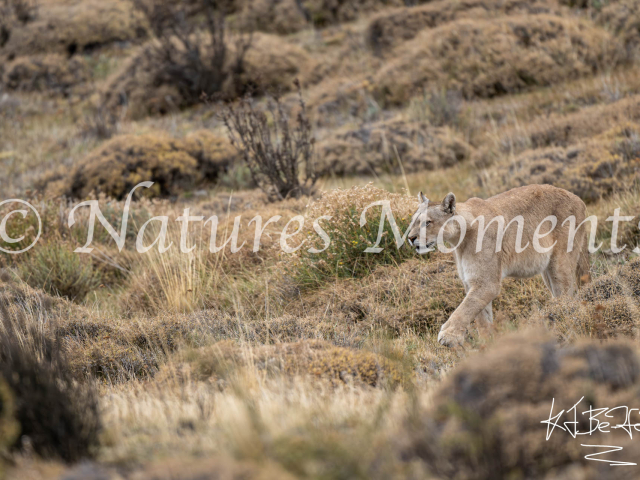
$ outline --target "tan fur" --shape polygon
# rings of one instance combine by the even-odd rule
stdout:
[[[450,346],[461,345],[470,322],[475,319],[479,328],[486,329],[492,325],[492,302],[500,292],[502,279],[506,277],[526,278],[540,274],[553,296],[570,295],[575,292],[579,280],[588,281],[589,269],[587,243],[587,229],[583,225],[575,235],[572,252],[567,252],[570,228],[568,223],[563,225],[564,220],[574,215],[576,228],[586,217],[586,206],[579,197],[565,190],[548,185],[530,185],[513,189],[485,200],[474,197],[456,205],[455,196],[451,193],[440,203],[431,204],[420,194],[420,205],[413,219],[413,224],[408,237],[419,253],[425,253],[427,247],[434,246],[440,230],[448,219],[456,215],[466,224],[466,234],[454,253],[459,274],[467,293],[466,297],[442,327],[438,337],[440,343]],[[533,245],[534,232],[547,216],[555,216],[558,222],[552,232],[538,240],[541,247],[549,247],[557,242],[548,253],[537,252]],[[454,246],[460,241],[461,228],[457,222],[450,220],[443,230],[443,239]],[[516,221],[507,228],[510,221],[522,215],[523,230],[521,246],[529,245],[521,253],[516,252],[517,226]],[[489,223],[494,217],[504,216],[504,234],[501,250],[496,253],[499,226],[497,222]],[[485,233],[480,250],[476,251],[480,224],[476,219],[484,215]],[[551,224],[548,220],[539,228],[539,237],[549,231]],[[420,239],[422,226],[425,231]]]

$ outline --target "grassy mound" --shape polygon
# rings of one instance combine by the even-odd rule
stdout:
[[[528,2],[520,0],[466,0],[454,2],[446,0],[441,0],[414,7],[405,7],[383,12],[372,19],[367,28],[367,41],[370,47],[378,54],[389,52],[393,47],[413,38],[423,29],[434,28],[449,22],[460,19],[482,19],[496,17],[503,15],[515,15],[547,13],[552,13],[554,9],[551,3],[545,0],[536,0]]]
[[[496,167],[494,179],[506,189],[529,184],[551,184],[571,191],[587,202],[593,202],[614,192],[631,188],[638,181],[637,172],[637,164],[640,159],[640,126],[630,123],[621,125],[592,139],[573,146],[562,148],[552,148],[539,151],[525,152],[507,165]]]
[[[401,173],[403,168],[405,173],[451,166],[470,158],[471,148],[464,140],[447,128],[430,128],[427,124],[390,121],[363,126],[357,129],[349,128],[334,133],[319,143],[317,148],[320,153],[320,169],[328,173],[339,175],[367,175],[385,172]]]
[[[227,140],[216,136],[206,131],[199,131],[183,139],[175,139],[167,136],[149,134],[140,136],[126,135],[114,138],[92,153],[73,169],[70,175],[60,172],[49,174],[40,181],[40,187],[50,195],[64,195],[74,198],[85,198],[92,192],[105,194],[116,199],[124,198],[133,187],[140,182],[149,180],[156,183],[141,194],[149,196],[173,196],[215,180],[218,176],[227,170],[236,159],[236,153]]]
[[[264,32],[284,35],[297,32],[309,26],[305,11],[301,8],[301,3],[295,0],[249,0],[244,3],[241,16],[243,22],[246,22],[248,28]]]
[[[583,432],[590,430],[589,415],[581,415],[590,406],[611,407],[636,403],[640,380],[640,365],[635,346],[624,342],[606,343],[585,342],[574,346],[560,348],[548,337],[530,332],[505,337],[487,353],[473,356],[454,370],[435,393],[430,414],[412,416],[407,427],[411,434],[405,454],[423,459],[433,472],[445,478],[463,478],[472,479],[521,477],[530,478],[564,478],[565,474],[579,478],[619,478],[608,465],[589,461],[583,456],[601,450],[579,446],[582,442],[557,427],[545,441],[545,426],[539,423],[547,419],[554,398],[554,415],[570,408],[585,395],[585,399],[579,407],[577,428]],[[628,462],[637,457],[638,447],[623,429],[611,429],[608,433],[594,432],[588,444],[621,445],[625,450],[608,458]],[[622,425],[624,421],[623,409],[610,414],[611,425]],[[559,422],[573,421],[573,413],[564,413]]]
[[[232,61],[235,45],[228,46],[227,64],[223,68],[227,78],[219,94],[222,98],[235,98],[250,90],[256,93],[274,92],[285,92],[293,88],[293,81],[297,78],[304,80],[311,70],[313,62],[305,51],[276,36],[256,33],[252,37],[251,47],[246,51],[240,71]],[[193,99],[181,93],[179,86],[167,82],[172,78],[164,73],[172,66],[155,57],[153,45],[147,45],[133,55],[120,70],[107,79],[104,94],[104,105],[111,110],[126,107],[130,116],[135,118],[151,114],[162,114],[192,105]],[[207,52],[205,44],[203,51]]]
[[[640,305],[640,260],[635,259],[612,273],[601,276],[588,285],[581,289],[576,297],[555,299],[542,311],[542,317],[549,320],[552,326],[561,338],[571,339],[578,335],[600,338],[623,336],[635,337],[637,333],[637,322]]]
[[[129,41],[147,37],[147,27],[141,15],[134,10],[133,2],[125,0],[118,0],[107,2],[79,0],[73,0],[66,2],[43,2],[39,6],[36,18],[28,23],[15,25],[4,47],[0,49],[0,54],[5,58],[12,59],[18,56],[48,53],[57,53],[71,55],[87,51],[100,46],[120,41]]]
[[[522,91],[535,87],[552,85],[570,79],[592,74],[603,68],[614,66],[626,59],[623,47],[607,32],[579,19],[563,18],[547,15],[538,15],[527,17],[507,17],[490,20],[461,20],[422,32],[413,40],[405,43],[395,51],[394,58],[375,76],[376,96],[387,105],[403,104],[426,87],[437,85],[444,88],[461,91],[465,97],[489,97]]]
[[[596,16],[596,22],[608,29],[621,38],[625,46],[630,50],[635,49],[640,43],[640,2],[637,0],[622,0],[613,2],[606,2],[599,12]]]
[[[251,349],[243,348],[229,340],[225,340],[191,354],[190,369],[194,378],[201,380],[225,381],[238,368],[254,365],[269,373],[278,373],[295,376],[300,375],[310,375],[335,385],[355,383],[374,387],[383,385],[396,386],[404,380],[402,365],[381,355],[372,352],[335,346],[328,342],[316,340],[308,340],[291,343],[281,343],[274,346],[263,346]]]
[[[5,65],[1,83],[9,90],[14,90],[26,92],[45,91],[68,95],[74,86],[85,82],[90,79],[91,74],[86,64],[81,58],[75,57],[69,59],[65,56],[56,54],[19,57]]]

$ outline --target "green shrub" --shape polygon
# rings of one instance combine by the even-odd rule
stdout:
[[[365,249],[374,246],[379,232],[381,216],[381,207],[370,207],[366,214],[367,224],[360,226],[361,215],[367,206],[379,200],[389,200],[392,213],[400,233],[404,235],[410,223],[412,214],[416,206],[413,198],[398,194],[390,194],[369,184],[364,187],[354,187],[348,190],[336,190],[324,195],[322,199],[312,206],[307,214],[308,229],[305,244],[289,262],[288,266],[297,285],[301,288],[312,288],[329,279],[343,277],[365,277],[378,265],[396,265],[415,256],[414,250],[406,245],[398,249],[389,219],[385,221],[379,246],[383,250],[378,253],[365,253]],[[332,215],[331,219],[321,221],[320,226],[326,231],[331,241],[329,247],[320,253],[312,253],[308,251],[311,246],[320,251],[324,247],[324,243],[311,226],[314,220],[325,215]]]
[[[49,293],[62,296],[75,301],[82,301],[88,293],[97,288],[101,283],[101,272],[95,268],[93,264],[78,253],[74,253],[72,245],[51,241],[34,249],[26,261],[19,266],[22,277],[30,286],[43,289]]]

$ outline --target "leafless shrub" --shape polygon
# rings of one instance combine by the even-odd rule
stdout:
[[[174,85],[185,100],[189,103],[197,103],[203,94],[214,96],[221,92],[225,83],[243,71],[243,60],[247,51],[251,45],[251,35],[237,35],[231,43],[226,27],[225,16],[228,10],[228,2],[217,0],[199,0],[195,2],[166,2],[162,0],[135,0],[137,8],[145,15],[156,38],[151,50],[156,62],[160,62],[164,66],[158,70],[156,83]]]
[[[278,97],[269,98],[267,104],[267,112],[257,109],[251,98],[247,96],[236,106],[229,106],[223,109],[222,117],[232,143],[241,153],[251,173],[253,181],[274,201],[311,193],[318,177],[315,166],[314,150],[315,140],[312,135],[311,126],[306,113],[306,106],[301,94],[300,83],[295,81],[298,92],[300,109],[295,126],[291,124],[289,117]]]

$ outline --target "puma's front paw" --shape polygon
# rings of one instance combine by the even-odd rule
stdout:
[[[464,342],[465,338],[465,330],[457,328],[453,326],[448,325],[445,323],[442,327],[439,333],[438,338],[439,343],[445,346],[450,347],[455,347],[462,346]]]

